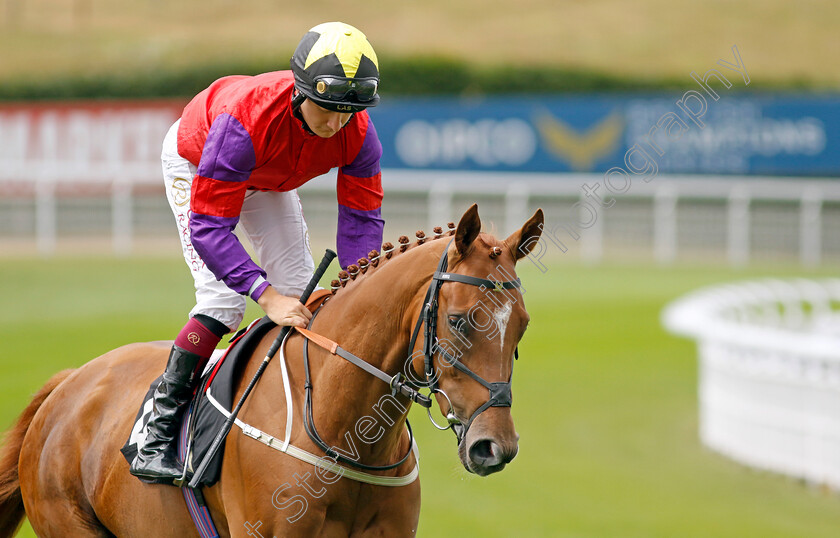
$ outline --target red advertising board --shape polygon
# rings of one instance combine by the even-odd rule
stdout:
[[[108,101],[41,103],[9,103],[0,105],[0,180],[11,181],[31,180],[65,182],[91,182],[112,181],[119,178],[133,182],[158,181],[160,174],[160,151],[164,136],[172,123],[178,119],[186,103],[182,100],[160,101]]]

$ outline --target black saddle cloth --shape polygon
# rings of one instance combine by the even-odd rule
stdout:
[[[244,332],[236,336],[223,356],[203,378],[183,418],[178,441],[178,459],[182,463],[187,459],[187,481],[191,478],[195,468],[199,465],[227,418],[208,400],[206,394],[211,385],[213,398],[229,411],[234,405],[234,389],[251,354],[267,332],[277,326],[267,316],[254,323]],[[146,426],[152,413],[152,396],[162,376],[158,376],[151,384],[138,411],[128,440],[122,448],[121,453],[130,464],[136,456],[139,449],[145,441],[147,431]],[[220,475],[224,452],[224,443],[217,452],[200,481],[201,486],[209,486],[217,482]]]

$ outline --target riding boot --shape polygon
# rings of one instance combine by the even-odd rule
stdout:
[[[176,460],[176,447],[174,441],[180,425],[180,419],[182,412],[191,399],[194,379],[199,377],[196,373],[197,366],[206,359],[198,354],[189,352],[176,345],[173,345],[165,371],[153,395],[153,404],[152,415],[147,424],[147,433],[144,444],[138,449],[138,453],[130,467],[131,474],[147,481],[170,484],[176,479],[180,478],[183,470]]]

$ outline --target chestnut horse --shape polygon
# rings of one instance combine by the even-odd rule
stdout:
[[[477,206],[473,205],[463,216],[455,230],[405,246],[382,258],[342,286],[324,305],[310,328],[390,375],[403,371],[422,381],[431,365],[437,407],[459,430],[459,459],[467,470],[482,476],[502,469],[518,452],[518,438],[510,412],[509,384],[515,351],[529,320],[515,274],[515,262],[528,254],[542,231],[543,215],[541,209],[505,241],[481,232]],[[179,488],[144,483],[131,476],[120,450],[132,429],[137,406],[153,379],[162,371],[171,342],[128,344],[77,368],[56,374],[35,396],[8,434],[0,456],[0,538],[13,536],[26,515],[39,537],[104,537],[198,536]],[[313,465],[274,451],[234,428],[227,438],[220,480],[202,492],[221,536],[415,536],[420,506],[420,480],[396,488],[374,485],[323,472]],[[392,389],[363,370],[315,345],[308,345],[313,417],[322,440],[349,453],[347,442],[353,433],[371,442],[354,442],[357,461],[375,466],[397,462],[411,450],[405,427],[410,400],[397,393],[402,412],[388,423],[370,412]],[[281,367],[271,363],[239,413],[239,419],[281,438],[286,407]],[[435,323],[449,344],[444,353],[438,345],[430,364],[424,359],[424,337],[412,338],[439,260],[444,260],[450,274],[472,276],[473,282],[439,282]],[[285,343],[285,364],[295,412],[305,407],[304,337],[294,332]],[[238,399],[279,330],[275,328],[262,339],[237,383]],[[299,417],[291,430],[290,443],[313,454],[325,454],[309,437]],[[490,386],[508,386],[507,404],[486,406]],[[406,476],[417,464],[412,453],[402,465],[375,474],[393,477]],[[495,283],[516,280],[510,288],[479,286],[475,281]],[[453,356],[461,363],[453,369]]]

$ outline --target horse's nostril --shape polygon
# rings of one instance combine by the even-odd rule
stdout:
[[[477,464],[486,467],[491,467],[502,463],[501,452],[501,448],[490,440],[485,439],[476,442],[472,444],[469,450],[470,459]]]

